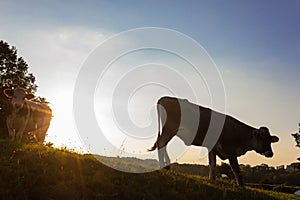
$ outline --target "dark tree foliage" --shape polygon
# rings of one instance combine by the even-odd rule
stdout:
[[[242,176],[246,184],[247,183],[260,184],[283,185],[296,186],[300,186],[300,169],[299,167],[300,163],[292,163],[285,170],[284,166],[280,166],[276,168],[263,164],[255,166],[245,165],[241,164],[240,167]],[[208,166],[192,164],[181,164],[175,163],[171,165],[171,170],[175,171],[188,174],[197,175],[208,177],[209,172],[209,168]],[[225,163],[221,163],[221,165],[216,165],[216,176],[220,178],[220,174],[227,174],[228,178],[234,180],[234,176],[231,169],[229,165]]]
[[[300,134],[298,133],[293,134],[291,135],[295,138],[296,144],[296,146],[300,148]]]
[[[17,49],[15,47],[11,47],[7,42],[0,40],[0,138],[4,138],[7,137],[6,117],[10,112],[11,107],[7,98],[4,96],[3,91],[4,89],[9,88],[14,89],[18,87],[22,87],[28,91],[26,92],[35,93],[37,89],[37,85],[35,83],[35,78],[33,74],[28,71],[28,66],[22,57],[18,57],[17,53]]]
[[[295,138],[296,144],[296,146],[300,148],[300,133],[296,133],[294,134],[291,135]],[[300,157],[298,159],[300,162]]]
[[[37,86],[35,83],[35,78],[33,74],[28,72],[28,66],[27,64],[22,57],[18,57],[17,54],[17,49],[14,47],[10,47],[9,44],[1,40],[0,43],[0,70],[1,84],[0,86],[3,88],[14,88],[21,87],[25,89],[29,92],[34,93],[36,92]]]
[[[0,138],[7,138],[8,136],[8,132],[6,124],[6,117],[10,112],[10,104],[7,98],[5,97],[2,89],[0,89]]]

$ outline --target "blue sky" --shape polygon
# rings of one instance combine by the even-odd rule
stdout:
[[[129,29],[143,27],[160,27],[172,29],[183,33],[194,39],[204,47],[213,59],[219,69],[225,85],[227,100],[227,112],[245,122],[256,127],[265,125],[281,139],[279,144],[274,145],[275,159],[268,160],[253,153],[240,159],[244,163],[256,164],[267,163],[271,165],[288,164],[296,160],[299,155],[299,150],[295,147],[295,143],[290,135],[297,130],[297,124],[300,119],[300,95],[299,91],[300,79],[300,25],[300,1],[285,1],[220,1],[118,1],[88,1],[84,3],[80,1],[0,1],[0,38],[17,47],[20,53],[29,64],[38,81],[39,89],[38,94],[47,98],[53,104],[54,110],[65,109],[64,116],[59,110],[55,115],[51,132],[53,141],[64,134],[64,145],[78,144],[72,140],[77,137],[72,118],[72,93],[75,81],[81,65],[93,49],[100,43],[112,35]],[[202,162],[191,157],[199,155],[192,150],[190,155],[181,161]],[[68,122],[69,126],[61,126],[60,121]]]

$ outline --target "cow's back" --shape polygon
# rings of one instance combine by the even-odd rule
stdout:
[[[37,104],[35,109],[32,109],[32,116],[35,121],[37,121],[42,118],[46,118],[48,119],[52,117],[52,111],[48,105],[46,104],[41,103]]]
[[[163,97],[158,101],[158,105],[163,108],[160,115],[162,120],[163,127],[165,131],[177,133],[177,136],[181,138],[187,145],[194,145],[201,146],[208,130],[210,123],[212,110],[211,109],[194,104],[185,99],[182,99],[170,97]]]

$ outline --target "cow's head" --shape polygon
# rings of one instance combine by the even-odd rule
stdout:
[[[269,131],[268,128],[264,127],[260,127],[260,129],[256,130],[254,130],[254,149],[256,152],[261,154],[267,157],[272,157],[273,155],[272,149],[271,147],[271,143],[275,143],[279,141],[279,138],[276,136],[271,136]]]
[[[9,89],[5,89],[4,92],[5,96],[12,99],[11,100],[12,104],[13,112],[17,112],[23,108],[25,100],[30,100],[34,98],[34,95],[29,93],[28,95],[25,90],[26,89],[20,88],[18,88],[14,90]]]

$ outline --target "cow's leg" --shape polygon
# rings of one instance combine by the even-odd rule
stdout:
[[[10,129],[9,127],[8,131],[9,129],[9,137],[12,141],[15,140],[15,130],[14,129]]]
[[[215,182],[215,175],[216,159],[216,154],[214,152],[210,151],[209,154],[209,178],[211,182]]]
[[[10,139],[13,140],[15,139],[15,130],[10,128],[8,128],[9,136]]]
[[[23,134],[25,130],[26,126],[28,122],[28,118],[29,116],[28,114],[24,120],[23,124],[22,125],[19,129],[16,134],[16,139],[17,141],[21,141]]]
[[[38,123],[35,122],[33,133],[32,136],[33,134],[34,139],[35,140],[31,142],[34,142],[39,143],[40,142],[41,130],[39,126],[38,128]]]
[[[23,135],[23,131],[18,131],[16,134],[16,141],[21,141]]]
[[[17,131],[16,136],[16,141],[21,141],[25,128],[25,125],[23,128],[23,126]]]
[[[165,148],[165,152],[164,152],[165,154],[164,157],[165,157],[165,163],[166,163],[166,166],[168,170],[171,163],[170,163],[170,158],[169,158],[168,154]],[[166,147],[165,147],[166,148]]]
[[[165,158],[166,153],[167,155],[166,150],[166,146],[163,147],[159,148],[158,149],[158,155],[160,168],[162,168],[166,167]]]
[[[171,134],[170,135],[170,131],[165,131],[164,127],[161,135],[158,139],[157,141],[158,149],[158,154],[160,166],[161,168],[170,169],[170,159],[166,150],[166,147],[168,143],[173,137],[175,135]]]
[[[50,119],[48,123],[46,120],[42,121],[38,123],[37,122],[37,127],[36,136],[37,142],[42,143],[44,142],[47,130],[48,130],[50,123],[49,123],[50,121]]]
[[[237,158],[236,156],[231,156],[229,159],[230,164],[235,177],[237,183],[239,187],[244,187],[244,185],[240,172],[240,168],[238,163]]]
[[[38,129],[40,130],[36,131],[36,142],[41,143],[43,143],[45,139],[46,134],[46,130],[42,129]]]
[[[158,147],[158,153],[160,168],[169,169],[170,169],[170,159],[167,152],[166,147],[167,146],[162,146],[164,147]]]
[[[12,126],[11,121],[9,118],[6,120],[7,127],[9,134],[9,138],[12,140],[16,139],[15,138],[15,131],[12,127],[11,129]]]

